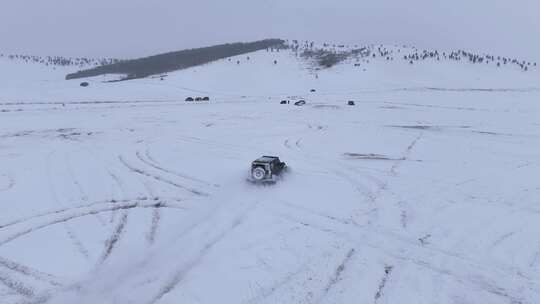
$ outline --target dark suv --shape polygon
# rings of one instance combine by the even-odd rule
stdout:
[[[263,156],[252,162],[251,169],[251,181],[255,182],[264,183],[272,183],[276,182],[278,177],[283,173],[286,168],[286,164],[284,162],[280,161],[279,157],[273,156]]]

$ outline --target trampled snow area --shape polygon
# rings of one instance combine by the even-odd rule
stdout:
[[[163,80],[156,78],[102,84],[101,78],[89,79],[90,87],[81,88],[78,81],[62,80],[68,70],[0,61],[0,303],[102,304],[243,303],[540,303],[540,181],[540,108],[539,71],[445,62],[414,64],[376,60],[357,68],[348,62],[326,70],[317,70],[285,50],[276,54],[264,51],[244,56],[170,74]],[[258,186],[246,183],[250,162],[261,155],[277,155],[291,167],[284,179],[272,186]],[[210,96],[210,103],[190,103],[182,101],[189,96]],[[304,107],[278,104],[283,98],[308,101]],[[348,100],[356,100],[356,106],[346,106]]]

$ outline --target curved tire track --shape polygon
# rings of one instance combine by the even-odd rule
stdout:
[[[66,221],[63,226],[65,231],[68,238],[71,242],[78,253],[79,252],[86,260],[89,257],[88,250],[72,228]],[[58,205],[63,207],[64,205],[60,200],[57,190],[54,185],[53,179],[53,175],[51,173],[51,161],[52,157],[57,153],[53,149],[47,156],[47,166],[48,184],[54,200]],[[70,170],[69,163],[68,165],[68,171]],[[71,180],[74,181],[74,177],[71,177]]]
[[[57,279],[53,275],[42,272],[23,265],[7,259],[0,256],[0,267],[2,267],[10,270],[39,281],[45,282],[53,286],[62,286],[63,284]]]
[[[514,303],[533,303],[526,300],[540,293],[540,280],[514,276],[517,270],[510,267],[488,264],[482,261],[469,258],[446,250],[431,246],[422,246],[416,241],[392,232],[368,227],[353,232],[336,228],[344,225],[336,222],[322,225],[308,221],[303,217],[299,219],[289,214],[285,216],[279,213],[275,213],[284,219],[301,225],[308,228],[327,233],[363,248],[376,251],[379,256],[385,256],[392,260],[398,261],[402,263],[410,263],[436,274],[445,276],[459,283],[469,286],[473,286],[478,289],[510,300]],[[489,279],[494,277],[502,278],[511,277],[515,278],[516,286],[502,286]],[[389,241],[382,242],[380,238],[388,238]],[[462,267],[454,267],[450,265],[459,265]],[[529,291],[524,295],[523,290]],[[441,256],[444,261],[441,265]]]
[[[176,176],[182,178],[195,182],[208,186],[216,187],[220,187],[219,186],[218,184],[213,184],[207,181],[194,177],[165,168],[159,164],[159,162],[154,159],[150,154],[148,148],[145,152],[146,159],[142,157],[142,156],[139,151],[136,153],[138,158],[144,163],[156,169]]]
[[[10,228],[0,232],[0,246],[4,245],[25,235],[57,224],[64,223],[87,216],[105,213],[117,210],[126,210],[138,208],[144,209],[159,208],[185,209],[184,207],[172,204],[162,201],[134,201],[129,202],[119,202],[113,203],[109,202],[101,205],[93,205],[89,207],[70,209],[60,212],[53,213],[54,215],[49,218],[43,217],[36,218],[36,223],[27,224],[33,220],[19,222],[25,227],[16,227],[20,224],[12,225]]]
[[[1,283],[18,294],[24,297],[29,298],[33,298],[35,295],[35,288],[28,285],[26,283],[15,280],[8,275],[0,271],[0,283]]]
[[[214,223],[206,222],[212,227],[213,231],[207,241],[201,243],[195,251],[196,254],[189,258],[174,271],[171,276],[161,287],[157,294],[150,299],[149,304],[154,304],[160,301],[164,297],[175,289],[194,268],[199,265],[208,253],[231,232],[243,223],[248,214],[258,207],[258,203],[254,203],[239,210],[239,213],[232,213],[226,217],[233,217],[226,219],[222,225],[218,224],[217,227]]]
[[[0,229],[8,228],[8,227],[32,220],[42,217],[63,213],[67,211],[78,209],[87,208],[98,205],[109,204],[124,203],[136,201],[157,201],[161,199],[157,197],[137,197],[135,198],[122,199],[120,200],[114,199],[95,202],[83,205],[76,206],[68,208],[63,208],[56,210],[41,213],[31,216],[11,221],[0,225]],[[183,200],[176,198],[160,198],[163,200],[168,201],[180,202]]]
[[[205,197],[210,195],[205,192],[185,186],[169,180],[161,176],[150,173],[141,169],[135,167],[130,164],[121,156],[119,156],[119,159],[122,164],[131,171],[137,174],[145,176],[156,180],[162,183],[167,184],[186,191],[192,194],[199,196],[203,196]]]

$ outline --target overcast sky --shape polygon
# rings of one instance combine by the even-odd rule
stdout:
[[[81,56],[105,56],[125,58],[226,42],[247,41],[268,38],[276,38],[325,41],[340,43],[404,43],[427,47],[442,48],[457,47],[466,49],[491,51],[503,55],[512,55],[535,59],[540,58],[540,0],[331,0],[84,0],[1,0],[0,19],[0,52]]]

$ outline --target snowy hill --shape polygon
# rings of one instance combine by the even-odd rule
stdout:
[[[78,68],[49,67],[0,59],[0,302],[67,304],[157,303],[540,303],[540,219],[538,170],[540,166],[539,70],[433,59],[411,63],[402,59],[388,60],[384,57],[349,58],[330,68],[321,68],[292,50],[277,52],[261,51],[158,77],[110,83],[113,75],[86,79],[90,85],[84,89],[78,81],[65,81],[64,76]],[[276,185],[264,187],[246,183],[250,162],[261,155],[279,155],[291,169]],[[306,99],[306,106],[280,105],[281,99]],[[210,102],[183,102],[187,96],[210,96]],[[345,105],[349,99],[357,102],[355,106]]]
[[[58,102],[151,100],[182,101],[187,97],[198,92],[208,94],[219,99],[236,98],[244,96],[269,96],[278,97],[289,94],[303,94],[313,88],[327,94],[364,93],[374,90],[400,90],[405,89],[420,90],[428,88],[453,89],[496,89],[525,90],[539,88],[540,69],[531,65],[530,70],[526,72],[514,65],[498,67],[494,64],[473,64],[451,60],[438,61],[431,59],[410,64],[409,59],[404,60],[400,57],[421,52],[417,48],[389,46],[384,48],[385,53],[379,55],[380,46],[370,46],[372,54],[377,54],[377,58],[350,58],[328,69],[318,67],[312,61],[301,56],[301,51],[285,50],[278,52],[261,51],[241,56],[233,57],[198,67],[170,73],[162,81],[159,75],[125,82],[107,83],[106,81],[118,79],[116,75],[92,77],[87,80],[64,80],[65,75],[81,68],[78,67],[49,67],[37,64],[14,62],[5,58],[0,58],[0,102],[7,103],[30,102]],[[80,81],[90,81],[90,86],[86,88],[79,87]],[[329,48],[337,52],[345,52],[355,47],[349,49]],[[386,56],[392,56],[392,61],[387,61]]]

